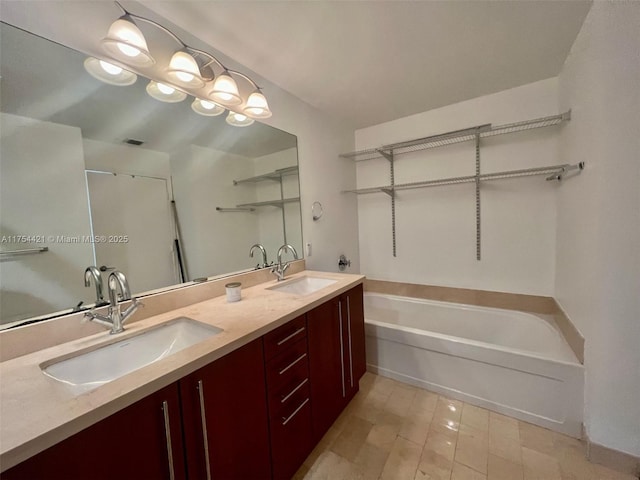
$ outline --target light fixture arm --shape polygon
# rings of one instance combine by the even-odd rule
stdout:
[[[248,81],[254,88],[258,90],[262,90],[251,78],[244,74],[235,70],[228,69],[224,69],[230,73],[241,77]]]
[[[125,9],[118,1],[113,1],[124,13],[126,15],[134,19],[139,20],[156,27],[172,37],[176,42],[180,44],[183,49],[187,49],[193,52],[204,56],[208,58],[209,62],[202,66],[205,67],[211,65],[214,61],[218,66],[224,70],[228,70],[225,65],[212,55],[202,50],[189,46],[184,42],[175,34],[167,28],[160,24],[152,20],[132,13]],[[255,84],[252,80],[238,72],[232,71],[246,78],[255,86]]]

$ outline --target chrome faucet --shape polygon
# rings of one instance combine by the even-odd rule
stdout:
[[[102,315],[92,310],[84,314],[90,321],[94,321],[110,329],[110,334],[116,334],[122,332],[124,329],[123,325],[134,312],[143,304],[136,298],[131,299],[131,295],[127,279],[123,273],[116,270],[109,275],[108,282],[109,304],[108,315]],[[122,313],[119,301],[131,300],[132,304]]]
[[[101,304],[105,302],[103,291],[103,283],[101,274],[98,268],[94,266],[90,266],[85,269],[84,275],[84,281],[85,287],[90,287],[91,283],[91,279],[93,279],[95,285],[96,293],[96,306]]]
[[[255,248],[260,249],[260,250],[262,254],[262,266],[258,265],[259,268],[264,268],[268,267],[267,253],[266,250],[263,245],[262,245],[258,243],[251,246],[250,251],[250,257],[253,258],[254,250]]]
[[[298,260],[298,255],[294,247],[289,244],[286,244],[281,246],[278,250],[277,255],[277,264],[271,269],[271,273],[275,274],[278,282],[284,280],[286,270],[290,267],[290,262],[286,262],[283,266],[282,261],[282,255],[284,251],[289,250],[292,254],[295,260]]]

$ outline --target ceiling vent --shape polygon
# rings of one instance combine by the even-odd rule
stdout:
[[[125,143],[130,145],[139,146],[145,143],[145,142],[140,140],[132,139],[128,138],[130,139],[125,139],[124,142]]]

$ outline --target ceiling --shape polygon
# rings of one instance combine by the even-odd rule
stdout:
[[[358,128],[384,122],[558,75],[591,5],[591,1],[571,0],[374,1],[232,0],[127,0],[122,2],[132,12],[162,17],[204,45],[231,58],[313,106]],[[112,2],[99,0],[34,2],[2,0],[0,7],[5,20],[89,54],[101,54],[99,41],[119,10]],[[271,108],[277,116],[279,106],[272,103]],[[60,25],[76,25],[72,28],[60,28]]]
[[[538,0],[486,1],[201,1],[184,0],[176,1],[145,0],[140,3],[306,102],[330,114],[344,119],[357,128],[365,127],[558,75],[591,5],[591,1],[542,1]]]

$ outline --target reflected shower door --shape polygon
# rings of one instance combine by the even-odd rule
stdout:
[[[123,272],[127,277],[132,293],[139,293],[179,283],[173,247],[174,231],[171,215],[170,201],[166,179],[88,171],[86,173],[89,196],[96,263],[97,267],[104,266],[113,267]]]

